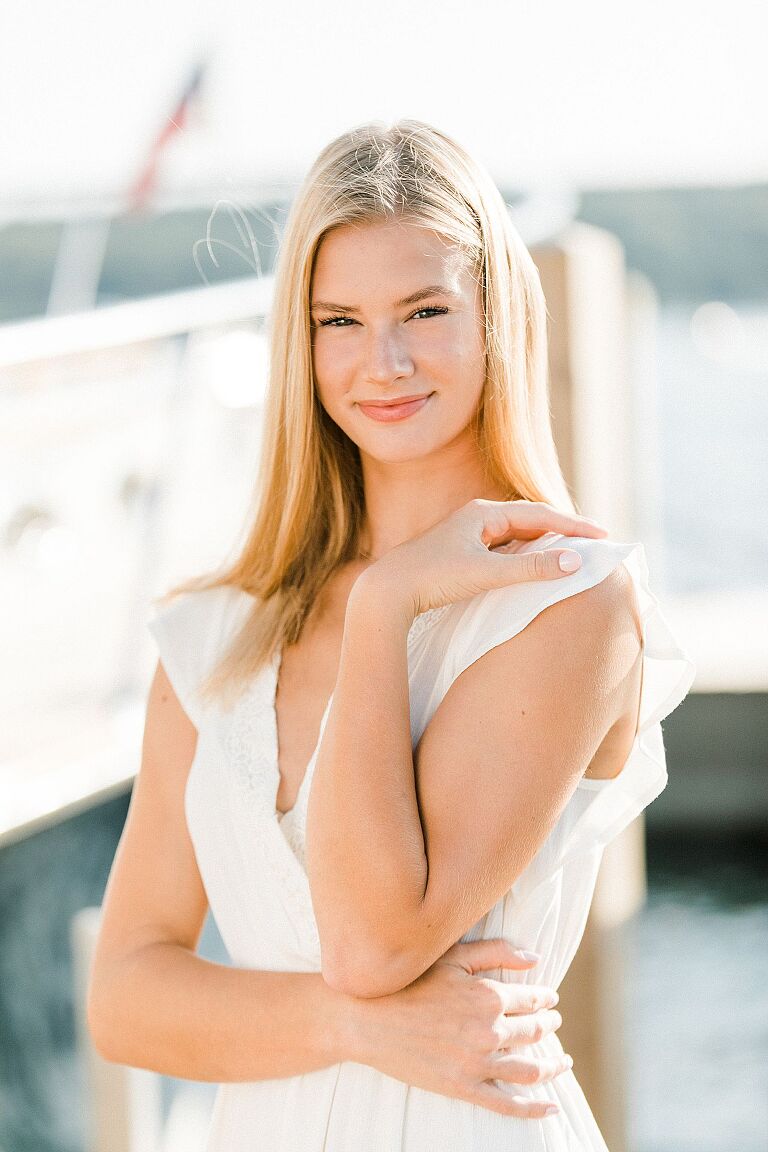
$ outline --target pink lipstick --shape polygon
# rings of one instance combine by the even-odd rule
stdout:
[[[418,411],[425,406],[432,393],[411,399],[406,398],[392,403],[377,403],[367,404],[359,403],[358,406],[364,414],[379,422],[392,422],[404,419]]]

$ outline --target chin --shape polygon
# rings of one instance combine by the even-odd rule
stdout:
[[[410,438],[404,435],[399,439],[392,437],[388,442],[382,437],[361,437],[355,440],[361,455],[384,464],[402,464],[428,458],[438,453],[453,441],[454,437],[426,437],[422,431],[421,435]]]

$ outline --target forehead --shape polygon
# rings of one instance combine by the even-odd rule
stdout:
[[[430,229],[407,221],[377,221],[340,225],[325,234],[317,250],[312,279],[312,295],[326,298],[329,292],[335,300],[346,287],[348,294],[358,287],[386,289],[391,287],[415,289],[426,283],[444,283],[446,287],[461,290],[470,278],[468,256],[457,245]]]

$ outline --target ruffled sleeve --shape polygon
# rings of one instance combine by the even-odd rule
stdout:
[[[218,587],[181,593],[168,602],[156,607],[146,621],[146,626],[155,641],[160,659],[182,707],[194,725],[199,729],[208,706],[199,698],[198,688],[223,653],[224,644],[229,634],[234,606],[238,599],[241,604],[247,594],[231,587]]]
[[[660,722],[682,702],[692,685],[696,670],[693,660],[677,642],[651,589],[643,544],[549,534],[527,544],[517,551],[567,547],[580,553],[583,565],[574,573],[554,580],[526,582],[492,590],[472,600],[458,623],[452,639],[446,688],[464,669],[490,649],[522,631],[533,618],[550,605],[599,583],[622,562],[627,567],[635,588],[643,635],[643,668],[638,728],[630,755],[619,774],[608,780],[582,779],[577,790],[587,793],[563,820],[558,853],[559,857],[605,845],[623,830],[663,789],[667,782],[666,759]]]

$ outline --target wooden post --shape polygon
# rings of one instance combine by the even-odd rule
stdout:
[[[632,403],[627,357],[627,280],[623,249],[615,235],[576,221],[555,241],[531,250],[541,278],[549,313],[549,350],[551,403],[555,438],[564,475],[580,511],[601,521],[616,539],[634,539]],[[559,992],[563,1023],[558,1033],[566,1050],[573,1055],[575,1072],[611,1152],[627,1151],[627,1066],[625,1044],[625,1015],[628,960],[625,928],[646,897],[644,821],[641,815],[605,851],[583,940]]]

